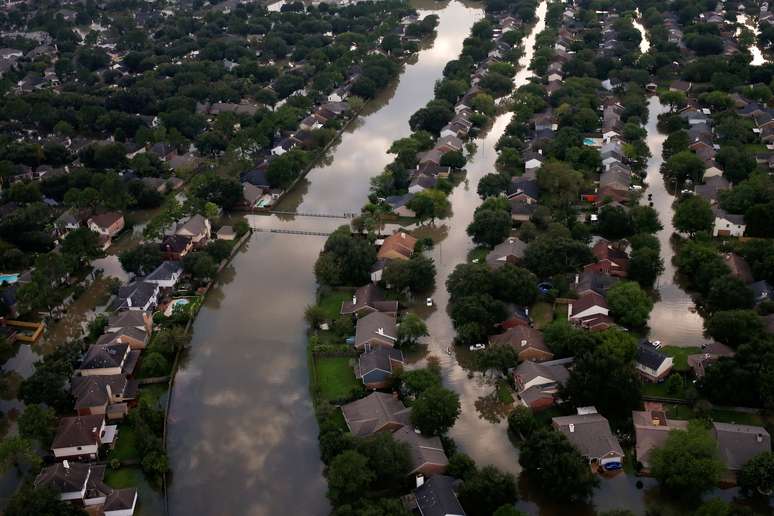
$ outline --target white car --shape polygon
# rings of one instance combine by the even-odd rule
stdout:
[[[428,297],[426,300],[426,306],[431,307],[433,306],[433,302],[432,298]]]
[[[486,347],[484,344],[480,343],[477,344],[469,346],[469,350],[472,351],[477,351],[486,349]]]
[[[660,340],[654,340],[656,341],[652,341],[651,344],[654,348],[659,349],[662,347],[662,344]]]

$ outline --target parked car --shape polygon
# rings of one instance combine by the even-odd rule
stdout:
[[[470,351],[477,351],[486,349],[486,348],[485,344],[479,343],[477,343],[477,344],[469,346]]]
[[[428,297],[426,300],[426,306],[431,307],[433,306],[433,302],[432,298]]]

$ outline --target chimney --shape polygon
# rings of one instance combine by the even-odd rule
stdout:
[[[352,303],[354,306],[357,302],[357,298],[354,294],[352,297]]]
[[[67,470],[69,470],[70,469],[69,462],[68,460],[63,460],[63,467]]]
[[[378,328],[376,333],[380,335],[384,335],[384,329],[382,328]]]
[[[763,441],[763,435],[760,433],[759,432],[756,436],[756,439],[758,443],[764,442]]]
[[[575,285],[578,285],[579,281],[579,274],[575,274],[575,282],[574,280]]]
[[[526,339],[522,339],[521,342],[521,346],[524,347],[527,345],[527,341]]]
[[[416,486],[417,488],[421,487],[424,483],[424,475],[420,473],[419,472],[416,476]]]
[[[572,423],[569,424],[569,429],[570,433],[574,433],[575,429],[575,425]]]

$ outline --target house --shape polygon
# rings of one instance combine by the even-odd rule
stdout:
[[[521,223],[529,221],[531,217],[537,209],[537,205],[534,203],[529,203],[516,199],[508,200],[510,208],[512,221]]]
[[[652,451],[663,446],[670,432],[674,430],[686,430],[688,426],[688,421],[673,420],[667,419],[665,412],[662,410],[646,410],[644,411],[633,411],[632,416],[635,432],[636,447],[635,448],[636,460],[645,468],[650,468],[650,456]]]
[[[132,374],[139,358],[140,351],[132,351],[129,345],[124,343],[115,343],[110,345],[91,345],[88,349],[75,372],[83,376]]]
[[[435,475],[426,481],[418,479],[418,486],[414,493],[417,508],[421,516],[466,516],[465,512],[456,496],[454,488],[456,480],[451,477],[443,475]]]
[[[404,426],[393,433],[393,437],[396,441],[407,444],[409,450],[411,462],[411,469],[408,474],[413,476],[420,474],[427,477],[444,473],[448,464],[448,459],[444,451],[442,442],[438,436],[427,437],[407,426]]]
[[[411,192],[406,194],[397,196],[390,196],[385,199],[386,205],[387,203],[395,214],[401,217],[415,217],[416,213],[408,207],[409,202],[412,200],[415,194]]]
[[[75,407],[77,414],[81,416],[90,415],[104,415],[110,420],[123,418],[128,412],[128,404],[136,399],[138,391],[138,382],[128,380],[126,376],[120,374],[118,375],[81,376],[74,376],[71,380],[71,393],[75,399]]]
[[[567,366],[572,363],[573,358],[566,358],[539,363],[528,361],[520,363],[513,372],[514,383],[517,389],[518,400],[525,406],[536,412],[550,407],[559,402],[559,389],[565,385],[569,377]]]
[[[216,235],[218,240],[233,241],[237,236],[235,231],[232,226],[228,225],[224,225],[217,231]]]
[[[56,231],[59,236],[63,236],[72,231],[81,227],[81,219],[79,215],[75,210],[71,208],[62,213],[56,220],[54,224]]]
[[[500,328],[509,329],[518,326],[531,326],[532,322],[527,309],[516,306],[511,311],[511,316],[507,319],[497,324]]]
[[[524,361],[544,362],[553,359],[553,354],[545,343],[541,332],[528,326],[515,326],[498,335],[489,336],[489,344],[493,346],[506,345],[511,347],[518,352],[519,360]]]
[[[568,304],[568,319],[572,322],[582,325],[587,320],[594,320],[599,316],[608,316],[609,310],[605,298],[595,291],[590,291],[582,295],[576,300]]]
[[[774,289],[766,280],[762,280],[750,284],[749,287],[752,291],[754,296],[754,300],[756,305],[769,300],[774,300]]]
[[[373,312],[358,319],[356,326],[355,343],[355,348],[359,350],[369,350],[379,347],[394,347],[397,340],[397,325],[395,315],[381,312]]]
[[[166,235],[159,247],[167,260],[180,260],[193,249],[193,241],[190,237],[181,235]]]
[[[460,138],[455,135],[448,135],[444,136],[441,136],[436,142],[435,148],[440,150],[443,153],[454,151],[461,152],[463,147],[463,142]]]
[[[736,253],[728,252],[723,255],[724,262],[728,267],[732,276],[740,280],[745,284],[749,284],[753,282],[753,278],[751,270],[745,259]]]
[[[117,235],[125,227],[125,221],[122,214],[115,212],[107,212],[93,217],[88,220],[88,227],[93,231],[101,235],[107,236],[111,238]]]
[[[434,148],[420,154],[418,161],[420,165],[427,163],[431,163],[437,165],[441,165],[441,160],[445,152],[440,149]]]
[[[361,316],[369,314],[373,312],[381,312],[396,315],[398,308],[398,301],[386,300],[383,290],[372,283],[370,283],[357,289],[350,300],[343,301],[340,310],[340,315],[348,315],[353,314],[357,316]]]
[[[355,368],[356,377],[362,381],[366,388],[373,389],[383,389],[390,385],[395,374],[400,371],[405,364],[402,351],[392,348],[377,347],[360,355]]]
[[[399,231],[384,239],[384,241],[377,254],[377,259],[386,259],[409,260],[417,243],[417,239],[402,231]]]
[[[52,452],[57,459],[69,459],[73,458],[90,459],[97,459],[100,446],[105,445],[113,446],[118,431],[116,425],[105,425],[105,415],[87,415],[85,416],[64,417],[60,419],[52,445]]]
[[[416,174],[411,181],[408,189],[409,193],[414,194],[418,193],[425,190],[434,188],[437,184],[437,177],[431,175],[423,174]]]
[[[97,339],[96,344],[100,345],[109,346],[115,344],[128,344],[131,350],[142,350],[147,346],[149,339],[149,334],[143,329],[139,329],[132,327],[125,327],[113,332],[109,332],[104,334]]]
[[[739,237],[743,236],[746,229],[746,225],[744,221],[744,216],[740,215],[730,214],[724,210],[718,207],[713,207],[712,210],[715,217],[713,228],[713,236],[727,237],[728,236]]]
[[[105,331],[108,332],[117,332],[127,328],[132,328],[144,331],[149,335],[152,331],[152,318],[151,313],[133,310],[114,313],[110,316]]]
[[[600,239],[592,248],[592,253],[597,260],[597,264],[601,265],[604,272],[617,277],[624,277],[627,275],[629,258],[626,253],[610,242],[604,239]]]
[[[258,207],[260,202],[264,195],[264,190],[246,181],[243,185],[243,198],[244,204],[247,208],[252,209]]]
[[[35,479],[33,484],[36,489],[50,489],[58,494],[60,500],[75,502],[101,514],[105,516],[133,516],[138,497],[137,490],[133,488],[121,489],[114,489],[108,486],[104,482],[105,465],[87,464],[65,460],[60,463],[53,464],[42,469]]]
[[[158,303],[160,288],[158,284],[144,281],[137,281],[133,283],[119,288],[117,299],[114,303],[114,310],[140,310],[146,312],[154,310]]]
[[[168,260],[163,262],[153,271],[144,278],[145,282],[157,284],[161,288],[171,289],[176,285],[183,273],[183,267],[179,261],[170,261]]]
[[[536,179],[526,179],[523,177],[514,177],[508,187],[508,200],[518,200],[530,204],[538,203],[540,193],[540,189]]]
[[[771,443],[770,436],[765,428],[758,426],[713,422],[713,433],[718,445],[721,460],[729,471],[734,472],[741,470],[744,465],[757,455],[771,451]]]
[[[552,420],[553,427],[564,434],[571,443],[589,462],[593,468],[601,467],[605,470],[617,470],[622,468],[624,453],[617,439],[612,433],[607,419],[597,413],[595,409],[588,409],[578,408],[578,415],[555,417]]]
[[[668,356],[655,347],[649,341],[644,341],[639,344],[635,357],[635,367],[645,381],[654,383],[662,381],[671,371],[673,367],[673,358]]]
[[[703,378],[707,367],[721,358],[726,357],[734,357],[735,351],[724,344],[714,341],[702,349],[701,353],[689,355],[687,358],[687,363],[692,369],[696,378]]]
[[[574,289],[579,296],[583,296],[590,292],[595,292],[604,297],[609,289],[620,280],[603,272],[589,270],[585,270],[575,277]]]
[[[518,238],[510,237],[503,242],[494,247],[486,256],[486,264],[492,269],[497,269],[507,264],[517,265],[523,259],[527,244]]]
[[[206,218],[199,214],[195,214],[189,218],[186,222],[177,228],[176,234],[179,235],[191,238],[194,246],[199,246],[205,244],[211,235],[211,228],[210,221]]]
[[[696,185],[694,189],[694,193],[708,201],[713,205],[718,203],[719,201],[720,192],[728,190],[731,188],[731,184],[721,175],[707,176],[707,172],[705,170],[704,184]]]
[[[669,88],[670,91],[676,91],[680,92],[687,93],[691,90],[692,84],[688,82],[680,80],[675,80],[670,83]]]
[[[353,435],[363,437],[383,431],[391,432],[410,424],[410,408],[405,407],[399,399],[391,394],[379,392],[373,392],[367,396],[344,405],[341,408],[347,426]]]

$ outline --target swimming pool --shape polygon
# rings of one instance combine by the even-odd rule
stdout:
[[[190,303],[189,299],[181,298],[179,299],[173,299],[168,305],[164,313],[165,316],[169,317],[177,306],[183,306]]]
[[[6,283],[9,284],[17,283],[19,275],[18,272],[13,274],[0,274],[0,284]]]

